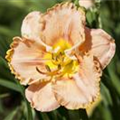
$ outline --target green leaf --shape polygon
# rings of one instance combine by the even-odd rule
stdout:
[[[116,88],[112,83],[111,79],[108,75],[104,74],[103,73],[103,78],[104,80],[103,81],[104,85],[108,88],[111,96],[113,106],[112,104],[111,109],[112,115],[115,120],[119,120],[120,116],[120,114],[117,113],[120,113],[120,99],[119,94],[116,89]]]
[[[31,107],[27,100],[26,100],[24,92],[25,90],[25,88],[21,85],[20,84],[17,80],[16,82],[17,84],[21,94],[22,94],[23,99],[24,99],[27,110],[26,117],[27,120],[33,120],[32,108]]]
[[[10,96],[10,94],[8,93],[3,93],[5,94],[0,94],[0,99]]]
[[[15,34],[13,30],[12,32],[11,29],[10,29],[5,26],[0,25],[0,33],[3,35],[11,36]]]
[[[14,118],[18,111],[18,108],[15,109],[7,115],[7,117],[3,120],[14,120]]]
[[[102,104],[99,105],[99,108],[103,116],[101,116],[105,119],[103,120],[112,120],[112,114],[110,110],[109,111],[110,108],[109,107],[113,105],[109,90],[103,83],[101,83],[101,87],[102,99]],[[104,80],[105,80],[105,79],[104,78]]]
[[[0,85],[15,91],[20,92],[21,92],[21,91],[17,84],[7,80],[0,78]]]
[[[109,74],[111,79],[110,78],[111,82],[111,85],[112,83],[115,87],[115,88],[119,94],[120,96],[120,79],[118,75],[116,73],[116,64],[117,60],[115,59],[113,59],[111,63],[107,68]]]
[[[25,101],[27,109],[27,115],[26,116],[27,120],[33,120],[32,109],[30,105],[26,99]]]

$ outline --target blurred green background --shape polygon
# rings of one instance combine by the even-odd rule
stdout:
[[[110,34],[115,39],[116,45],[116,53],[112,61],[104,71],[104,72],[101,83],[101,93],[102,99],[101,101],[96,107],[93,111],[91,115],[87,116],[85,111],[83,110],[70,111],[62,107],[54,111],[47,113],[43,113],[36,111],[32,109],[31,108],[29,104],[26,100],[24,96],[24,87],[20,85],[18,81],[14,77],[11,73],[7,64],[5,57],[6,52],[9,48],[10,43],[12,42],[12,38],[15,36],[19,36],[21,35],[20,30],[22,21],[27,14],[32,11],[37,10],[38,10],[45,13],[46,9],[52,6],[57,3],[64,1],[65,0],[0,0],[0,120],[89,120],[120,120],[120,1],[118,0],[103,0],[100,4],[98,0],[98,3],[97,1],[94,7],[86,11],[87,19],[87,26],[91,27],[92,28],[98,28],[100,27]]]

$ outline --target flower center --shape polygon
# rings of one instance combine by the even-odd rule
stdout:
[[[45,54],[44,59],[48,60],[45,63],[46,68],[47,72],[44,74],[48,74],[46,75],[53,77],[51,78],[55,77],[59,77],[66,76],[70,78],[72,77],[75,72],[77,72],[78,66],[78,62],[77,60],[73,60],[71,59],[67,56],[66,55],[64,51],[67,49],[71,48],[71,45],[66,41],[62,39],[60,39],[59,42],[56,43],[53,47],[53,52],[49,52]]]

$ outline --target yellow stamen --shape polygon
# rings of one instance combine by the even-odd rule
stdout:
[[[50,52],[45,54],[44,59],[48,59],[49,60],[45,62],[45,64],[47,72],[44,74],[48,74],[47,75],[52,77],[50,78],[56,77],[60,77],[68,75],[66,76],[70,78],[72,77],[72,76],[76,71],[78,67],[78,62],[77,60],[73,60],[66,56],[65,52],[63,52],[67,49],[71,48],[70,44],[66,41],[62,39],[60,39],[58,43],[53,46],[53,51],[51,54]],[[41,73],[43,72],[38,69],[37,70],[37,71]]]

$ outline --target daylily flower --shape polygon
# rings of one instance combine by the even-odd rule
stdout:
[[[17,37],[13,38],[13,42],[10,49],[7,53],[6,57],[9,62],[10,67],[12,71],[19,80],[22,85],[29,85],[25,92],[26,98],[30,102],[32,107],[40,111],[49,111],[53,110],[57,108],[61,105],[69,109],[87,108],[96,100],[100,93],[100,86],[99,88],[100,76],[102,75],[102,71],[108,64],[111,60],[115,52],[115,44],[113,38],[104,31],[100,29],[90,29],[85,26],[85,14],[82,8],[76,8],[74,4],[67,2],[63,4],[56,4],[53,8],[48,10],[45,14],[35,11],[28,14],[23,21],[22,26],[21,33],[22,31],[22,37]]]
[[[79,0],[79,5],[86,8],[87,9],[91,8],[95,3],[95,0]]]

